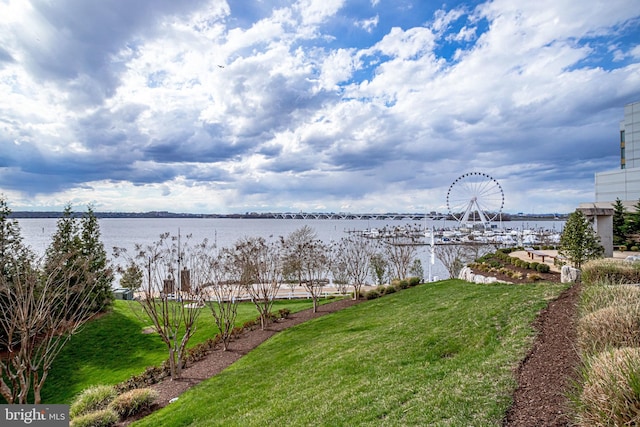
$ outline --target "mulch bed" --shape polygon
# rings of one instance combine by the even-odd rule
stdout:
[[[503,425],[510,427],[550,426],[549,427],[572,425],[567,416],[567,404],[566,393],[575,374],[579,361],[575,346],[575,319],[577,302],[580,290],[579,285],[574,285],[540,313],[534,325],[538,333],[532,348],[517,370],[516,374],[519,385],[514,395],[514,402],[505,417]],[[160,396],[156,405],[149,411],[120,423],[119,426],[124,426],[162,407],[191,387],[219,373],[241,357],[281,330],[353,305],[363,301],[341,300],[320,306],[317,313],[307,310],[292,314],[289,318],[270,324],[266,330],[256,329],[245,333],[231,343],[228,351],[218,349],[211,352],[203,359],[186,367],[180,380],[166,380],[151,386]]]
[[[568,416],[568,401],[566,394],[570,389],[572,379],[576,378],[579,359],[575,344],[576,340],[576,330],[575,326],[580,288],[580,284],[575,284],[550,303],[548,307],[540,313],[534,325],[538,333],[532,348],[517,370],[518,387],[514,395],[514,401],[505,418],[504,426],[516,427],[545,426],[551,427],[572,425]]]

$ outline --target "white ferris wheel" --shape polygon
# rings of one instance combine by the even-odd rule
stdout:
[[[492,222],[497,220],[501,214],[502,209],[504,205],[504,194],[501,185],[493,178],[485,173],[477,172],[470,172],[462,175],[455,180],[450,186],[447,193],[447,207],[451,216],[461,224],[476,223],[481,223],[486,227]]]

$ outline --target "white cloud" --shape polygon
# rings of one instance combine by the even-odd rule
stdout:
[[[151,3],[141,2],[129,21],[118,19],[120,11],[107,1],[98,12],[112,11],[117,32],[108,36],[94,10],[39,3],[0,2],[0,14],[8,17],[0,26],[0,184],[15,208],[57,206],[94,199],[98,210],[150,210],[219,211],[325,209],[337,211],[347,205],[351,211],[387,211],[406,206],[441,207],[446,188],[457,175],[469,170],[484,170],[503,182],[510,211],[565,211],[592,196],[594,171],[617,167],[615,140],[623,103],[640,99],[639,47],[620,36],[640,15],[639,7],[624,1],[549,1],[521,3],[499,0],[460,8],[433,10],[421,3],[370,2],[371,7],[357,15],[341,0],[280,2],[278,9],[252,9],[245,17],[237,3],[191,1],[185,11],[170,2],[161,2],[151,15],[143,13]],[[403,25],[394,14],[409,7],[424,25]],[[604,53],[617,62],[613,68],[595,59],[602,57],[602,45],[613,47]],[[352,41],[353,31],[368,40],[380,31],[385,34],[368,44]],[[82,21],[99,27],[83,34]]]
[[[356,26],[363,29],[364,30],[369,33],[371,33],[377,26],[379,22],[379,17],[377,14],[376,16],[363,20],[356,21]]]

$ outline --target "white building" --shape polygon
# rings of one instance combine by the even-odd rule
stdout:
[[[612,226],[613,204],[619,198],[628,211],[635,211],[635,206],[640,199],[640,102],[636,102],[625,105],[624,110],[624,119],[620,123],[620,169],[611,171],[595,173],[595,203],[581,203],[579,209],[589,217],[593,218],[596,231],[601,238],[601,242],[605,249],[605,256],[612,257],[613,249],[613,235]]]
[[[620,122],[620,169],[611,171],[596,173],[595,178],[595,198],[596,206],[600,208],[610,208],[618,197],[628,210],[634,210],[634,206],[640,199],[640,101],[624,106],[624,120]]]

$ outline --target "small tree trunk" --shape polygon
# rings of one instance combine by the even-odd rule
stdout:
[[[48,374],[47,371],[44,371],[41,379],[38,378],[38,376],[37,372],[35,373],[34,378],[34,404],[41,404],[41,390],[44,384],[46,378]]]
[[[169,350],[169,359],[170,371],[171,379],[173,379],[171,380],[178,379],[176,368],[175,354],[175,350],[172,346]]]
[[[13,395],[11,390],[4,380],[1,375],[0,376],[0,395],[5,399],[8,404],[10,404],[14,403]],[[0,374],[2,374],[4,366],[0,365]]]

